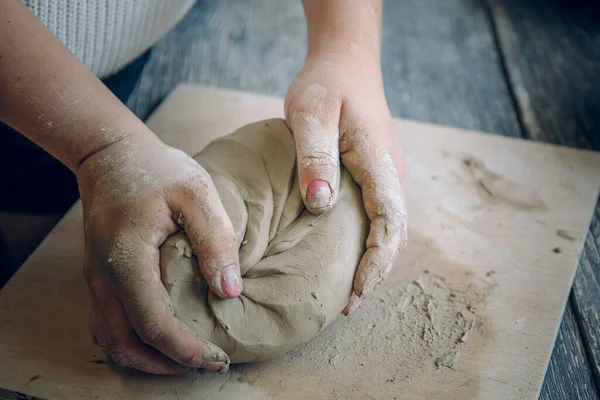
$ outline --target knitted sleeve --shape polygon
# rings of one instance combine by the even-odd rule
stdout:
[[[115,0],[22,0],[35,15],[97,76],[104,77],[113,74],[140,55],[176,24],[192,6],[195,0]]]

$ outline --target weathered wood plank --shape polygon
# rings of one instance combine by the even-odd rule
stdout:
[[[581,347],[581,340],[570,302],[566,308],[546,375],[539,400],[562,400],[567,399],[590,400],[599,398],[594,384],[589,365]],[[565,360],[572,361],[565,364]]]
[[[574,313],[581,327],[581,334],[586,351],[589,357],[593,375],[596,385],[600,389],[600,249],[600,201],[596,207],[595,217],[591,224],[590,231],[587,236],[578,271],[573,284],[573,297]]]
[[[394,116],[513,136],[522,136],[495,50],[485,11],[478,0],[407,0],[385,2],[383,33],[382,66],[388,103]],[[128,105],[144,119],[179,82],[193,82],[283,96],[292,80],[302,65],[306,51],[305,22],[300,1],[282,2],[275,0],[233,0],[226,2],[204,0],[199,2],[176,28],[155,46],[142,77]]]
[[[522,136],[496,52],[493,38],[485,8],[479,1],[461,0],[442,1],[438,0],[414,0],[410,1],[387,1],[384,8],[382,62],[386,93],[391,110],[395,116],[463,128],[514,136]]]
[[[230,1],[202,0],[197,3],[179,25],[155,45],[141,78],[128,103],[130,107],[139,117],[146,118],[161,101],[181,82],[192,82],[272,94],[283,95],[294,76],[300,69],[305,56],[306,44],[302,5],[300,1],[282,2],[274,0]]]
[[[32,396],[27,395],[22,393],[16,392],[11,391],[3,389],[0,388],[0,400],[44,400],[44,399]]]
[[[600,137],[597,133],[600,126],[600,114],[597,109],[600,101],[600,5],[597,1],[533,0],[486,0],[490,6],[495,20],[510,82],[519,106],[528,136],[534,139],[554,143],[585,148],[600,149]]]
[[[597,111],[600,101],[600,46],[600,3],[583,1],[535,0],[524,2],[516,0],[487,0],[497,29],[500,47],[505,63],[505,67],[523,123],[526,136],[537,140],[577,147],[600,150],[600,115]],[[600,273],[600,256],[598,251],[600,240],[600,209],[597,207],[574,282],[570,305],[581,331],[581,345],[585,352],[581,355],[589,357],[589,362],[596,387],[600,388]],[[552,364],[566,374],[578,362],[577,355],[580,351],[569,353],[554,353]],[[554,357],[566,357],[560,363]],[[562,329],[568,329],[568,325],[563,325]]]

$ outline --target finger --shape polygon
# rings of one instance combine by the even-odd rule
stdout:
[[[212,181],[206,172],[198,166],[201,172],[194,180],[194,185],[179,190],[168,196],[167,200],[171,208],[178,216],[179,223],[184,228],[194,252],[197,256],[202,274],[215,294],[223,298],[231,298],[239,296],[242,291],[242,280],[240,271],[237,240],[233,226],[222,204],[217,191]]]
[[[141,240],[116,238],[117,251],[111,251],[111,261],[107,267],[110,275],[116,287],[129,321],[141,341],[152,347],[179,364],[192,368],[218,368],[222,371],[227,371],[229,364],[229,358],[220,348],[199,338],[191,329],[180,320],[174,316],[174,310],[169,296],[160,278],[159,266],[159,253],[156,247]]]
[[[329,210],[335,203],[337,196],[340,175],[339,168],[339,132],[338,128],[340,116],[341,101],[327,93],[327,91],[319,86],[309,89],[290,102],[287,111],[287,120],[294,135],[297,153],[298,175],[302,198],[308,210],[314,213],[321,213]]]
[[[136,335],[121,304],[118,299],[114,298],[102,305],[95,304],[95,315],[100,315],[99,319],[93,317],[91,327],[96,344],[100,347],[106,356],[119,366],[136,369],[145,372],[155,374],[180,374],[190,369],[179,364],[142,342]]]
[[[366,251],[359,264],[355,277],[352,298],[343,312],[347,314],[355,308],[361,300],[381,282],[391,270],[399,249],[406,245],[407,239],[406,209],[402,185],[403,177],[401,154],[395,142],[391,126],[380,132],[357,129],[344,131],[340,146],[343,163],[361,188],[365,209],[371,224],[366,245]]]

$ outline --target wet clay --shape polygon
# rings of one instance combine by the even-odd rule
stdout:
[[[238,244],[243,286],[243,293],[236,299],[220,299],[209,290],[185,234],[179,233],[169,237],[161,247],[161,271],[163,281],[170,295],[176,315],[203,338],[222,348],[230,357],[233,363],[259,361],[277,357],[311,340],[338,316],[350,298],[355,270],[363,253],[368,229],[368,220],[363,208],[360,190],[346,170],[342,167],[337,204],[329,213],[317,216],[307,211],[302,202],[296,169],[295,142],[284,120],[273,119],[244,126],[232,134],[213,142],[194,158],[211,176],[225,209],[233,224]]]

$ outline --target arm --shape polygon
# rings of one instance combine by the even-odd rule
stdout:
[[[185,154],[164,144],[138,119],[39,22],[19,0],[0,1],[0,118],[40,145],[76,173],[82,198],[85,240],[84,274],[91,296],[90,327],[95,340],[106,354],[118,364],[153,373],[180,373],[190,368],[226,369],[229,359],[222,350],[198,337],[174,315],[170,299],[160,279],[159,247],[167,236],[184,227],[197,254],[202,255],[201,269],[216,294],[225,298],[238,296],[241,291],[236,240],[232,225],[221,204],[213,184],[205,170]]]
[[[0,2],[0,88],[0,120],[4,121],[39,145],[75,172],[83,160],[101,149],[105,148],[127,136],[138,136],[150,140],[157,140],[153,133],[138,119],[88,70],[70,52],[20,1],[10,0]]]
[[[307,23],[308,43],[308,56],[329,53],[338,53],[342,55],[353,55],[361,57],[373,57],[373,60],[379,62],[379,53],[381,41],[382,0],[365,0],[361,1],[353,0],[330,0],[326,1],[312,0],[303,0]]]
[[[366,212],[370,220],[370,231],[366,245],[366,251],[357,269],[352,298],[343,313],[351,312],[364,297],[378,285],[390,271],[400,249],[405,246],[407,241],[406,212],[404,200],[404,167],[402,154],[397,143],[389,110],[386,103],[380,66],[380,53],[382,5],[380,0],[304,0],[308,34],[308,52],[304,66],[288,90],[285,107],[286,117],[296,138],[299,176],[303,199],[308,209],[315,213],[324,212],[334,206],[339,182],[339,158],[361,188]]]

